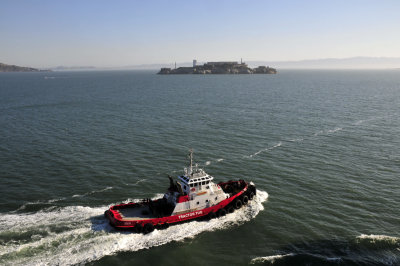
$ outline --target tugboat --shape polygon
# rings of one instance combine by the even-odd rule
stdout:
[[[131,229],[141,233],[151,233],[155,228],[160,229],[168,228],[171,225],[187,221],[198,219],[212,219],[218,217],[224,216],[228,213],[232,213],[235,209],[239,209],[253,199],[256,194],[256,188],[253,182],[247,182],[243,180],[223,182],[215,184],[212,176],[208,174],[196,164],[193,167],[193,151],[190,149],[189,160],[189,167],[184,168],[184,174],[177,177],[176,182],[169,175],[170,185],[163,197],[155,200],[145,199],[139,202],[133,202],[120,204],[112,206],[105,211],[105,215],[109,220],[111,225],[119,229]]]

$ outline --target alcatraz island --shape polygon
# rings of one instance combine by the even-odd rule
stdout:
[[[235,61],[219,62],[208,62],[202,65],[197,65],[197,60],[193,60],[193,67],[180,67],[176,68],[176,62],[174,69],[168,68],[162,68],[157,74],[276,74],[277,70],[268,66],[260,66],[256,68],[251,68],[245,63],[241,61],[240,63]]]

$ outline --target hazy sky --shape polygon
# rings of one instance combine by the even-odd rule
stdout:
[[[324,58],[341,58],[357,56],[388,57],[400,57],[400,0],[376,0],[337,0],[333,1],[317,0],[287,1],[283,0],[265,1],[248,0],[244,1],[201,0],[167,1],[116,1],[92,1],[88,0],[70,1],[45,1],[1,0],[0,5],[0,62],[34,67],[71,66],[89,65],[96,66],[120,66],[157,63],[188,62],[195,58],[201,61],[234,60],[294,60]]]

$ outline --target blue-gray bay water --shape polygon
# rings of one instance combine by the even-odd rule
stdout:
[[[400,265],[400,70],[350,71],[281,70],[277,75],[157,75],[151,71],[64,72],[40,73],[0,73],[0,265],[62,265],[79,264],[102,265],[235,265],[259,264],[288,265]],[[161,196],[168,186],[167,175],[181,175],[190,148],[194,149],[195,160],[218,182],[234,179],[252,180],[257,186],[258,195],[250,205],[222,218],[207,221],[194,221],[143,235],[113,230],[102,215],[111,204]]]

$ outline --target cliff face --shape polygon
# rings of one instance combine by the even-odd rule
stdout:
[[[175,69],[167,68],[162,68],[157,74],[275,74],[277,73],[276,69],[264,66],[260,66],[253,69],[248,67],[246,64],[242,63],[239,64],[235,62],[214,62],[210,63],[207,63],[201,66],[187,67],[180,67]]]
[[[41,70],[33,68],[27,67],[22,67],[14,65],[9,65],[1,63],[0,64],[0,72],[36,72],[41,71]],[[48,71],[47,69],[46,71]]]

